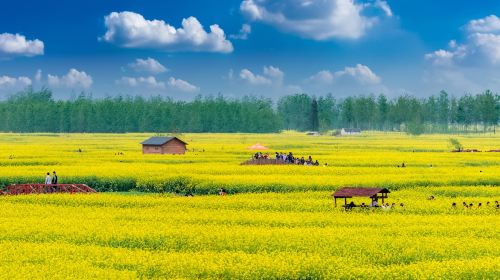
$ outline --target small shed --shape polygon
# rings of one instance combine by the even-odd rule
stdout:
[[[183,141],[176,137],[152,137],[142,142],[141,141],[142,146],[143,154],[185,154],[187,149],[186,147],[187,143]]]
[[[347,187],[343,187],[333,193],[332,195],[334,198],[336,208],[337,204],[337,198],[343,198],[346,206],[347,204],[347,198],[360,197],[368,197],[372,199],[381,199],[384,204],[384,199],[388,197],[389,190],[385,188],[365,188]]]
[[[340,132],[341,135],[356,135],[361,134],[361,129],[355,128],[342,128]]]

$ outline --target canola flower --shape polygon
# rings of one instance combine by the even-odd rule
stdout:
[[[71,182],[86,183],[102,191],[124,191],[134,188],[150,191],[157,191],[165,188],[164,183],[186,178],[199,194],[214,193],[222,186],[232,193],[239,192],[331,190],[342,185],[356,185],[385,186],[395,189],[437,185],[500,185],[500,153],[451,153],[447,135],[427,135],[415,137],[396,133],[367,133],[360,136],[344,137],[323,136],[313,137],[294,132],[277,134],[186,134],[178,136],[189,143],[187,155],[143,155],[139,143],[151,135],[143,134],[0,134],[0,185],[25,182],[43,182],[44,173],[57,169],[61,182]],[[253,152],[246,147],[260,141],[270,148],[271,157],[275,151],[290,152],[300,156],[311,156],[325,166],[315,167],[293,166],[239,166],[240,163],[250,158]],[[500,148],[500,135],[469,135],[457,137],[465,147],[486,151]],[[404,162],[407,167],[397,168]]]
[[[500,158],[498,153],[451,153],[447,135],[428,135],[415,137],[394,133],[367,133],[354,137],[310,136],[292,132],[279,134],[187,134],[179,136],[190,144],[187,155],[142,155],[139,143],[150,135],[140,134],[0,134],[0,185],[24,182],[42,182],[45,172],[57,170],[61,182],[87,183],[107,191],[126,191],[133,189],[158,192],[177,190],[195,192],[194,198],[172,194],[146,194],[137,192],[78,195],[61,194],[16,196],[0,196],[0,258],[0,274],[6,279],[251,279],[497,279],[500,272],[499,210],[494,208],[494,200],[500,200]],[[343,184],[390,187],[388,203],[405,204],[389,210],[357,208],[349,212],[334,207],[331,192]],[[279,151],[312,157],[329,166],[239,166],[253,154],[245,148],[259,141],[271,148],[270,152]],[[457,137],[465,147],[482,150],[499,149],[500,140],[498,135],[470,135]],[[231,194],[225,197],[199,194],[215,194],[222,185]],[[464,208],[462,202],[472,203],[474,207]],[[355,199],[356,205],[370,200]],[[407,168],[396,167],[404,162]]]
[[[499,211],[492,206],[472,209],[451,209],[451,203],[465,201],[473,203],[498,200],[500,193],[497,187],[423,187],[392,192],[388,202],[404,202],[405,206],[388,210],[356,209],[350,212],[334,207],[329,192],[310,192],[250,194],[186,197],[153,194],[139,195],[108,194],[82,195],[59,194],[0,197],[0,204],[3,212],[0,225],[0,255],[4,261],[0,266],[3,277],[14,279],[28,278],[75,279],[91,278],[108,279],[163,278],[260,279],[264,278],[369,279],[496,279],[500,272]],[[424,198],[431,193],[436,197],[433,201]]]

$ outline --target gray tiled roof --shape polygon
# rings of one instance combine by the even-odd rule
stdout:
[[[142,142],[141,143],[141,144],[146,145],[162,145],[174,139],[177,139],[184,143],[183,141],[175,137],[152,137]]]

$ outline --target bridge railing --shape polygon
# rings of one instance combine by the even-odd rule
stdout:
[[[55,193],[95,193],[96,191],[85,184],[23,184],[13,184],[8,186],[4,189],[0,191],[0,195],[7,195],[30,194]]]

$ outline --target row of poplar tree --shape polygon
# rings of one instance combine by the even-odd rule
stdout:
[[[316,98],[307,94],[298,94],[281,97],[276,103],[267,98],[246,96],[240,99],[230,99],[220,96],[197,97],[191,101],[177,101],[169,98],[155,97],[150,98],[134,97],[119,97],[95,99],[83,94],[71,100],[55,100],[49,88],[36,91],[28,89],[0,101],[0,131],[13,132],[275,132],[285,129],[304,131],[324,131],[344,127],[368,130],[399,131],[404,130],[414,134],[429,132],[485,131],[494,129],[500,118],[500,95],[487,91],[475,95],[451,96],[444,91],[435,96],[421,98],[405,95],[390,99],[383,95],[354,96],[340,99],[330,94]]]

